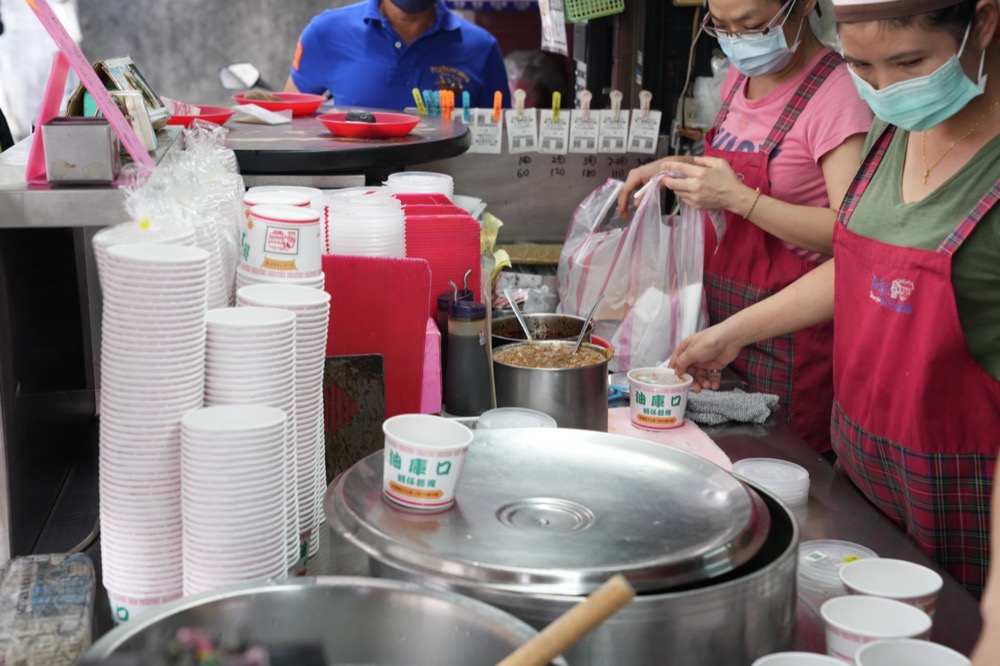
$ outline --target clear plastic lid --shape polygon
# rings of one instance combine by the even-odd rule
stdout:
[[[481,429],[509,428],[514,427],[558,427],[555,419],[540,411],[525,408],[511,407],[503,407],[486,411],[479,418],[476,428]]]
[[[799,547],[799,575],[802,579],[823,585],[829,585],[840,586],[839,569],[848,563],[860,559],[880,557],[874,551],[862,545],[846,541],[836,540],[814,540],[801,543]]]
[[[801,466],[784,460],[771,458],[749,458],[737,461],[733,465],[733,472],[762,485],[766,488],[770,488],[793,491],[809,488],[809,472]]]

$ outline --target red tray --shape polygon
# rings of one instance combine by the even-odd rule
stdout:
[[[316,118],[335,136],[341,137],[374,139],[381,138],[396,138],[404,136],[410,133],[420,121],[420,117],[399,113],[372,112],[377,122],[371,123],[345,120],[347,112],[335,112],[320,115]]]
[[[235,113],[235,109],[226,107],[208,106],[199,106],[201,112],[197,115],[185,115],[175,114],[167,122],[168,125],[181,125],[188,128],[194,120],[198,119],[222,125]]]
[[[233,95],[233,99],[240,104],[253,104],[270,111],[292,110],[293,116],[311,115],[327,100],[326,96],[303,93],[282,93],[272,93],[280,97],[281,101],[270,101],[247,99],[244,93]]]

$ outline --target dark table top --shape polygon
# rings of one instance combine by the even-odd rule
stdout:
[[[865,498],[845,474],[836,470],[828,461],[808,447],[804,441],[782,422],[773,420],[766,425],[750,425],[730,424],[704,429],[733,461],[754,457],[779,458],[801,465],[810,472],[810,487],[808,505],[792,510],[800,520],[801,542],[819,539],[836,539],[861,544],[875,551],[880,557],[903,559],[930,567],[942,575],[944,583],[934,617],[931,640],[969,655],[981,629],[978,601],[922,551],[889,519]],[[817,612],[800,598],[796,642],[797,649],[826,653],[821,619]]]
[[[268,125],[229,121],[226,125],[228,130],[227,147],[234,150],[242,173],[250,175],[313,174],[326,174],[400,170],[404,166],[453,157],[466,152],[471,144],[471,135],[466,125],[445,118],[424,116],[411,133],[403,137],[384,139],[359,139],[335,137],[314,115],[294,117],[289,125]],[[347,107],[323,107],[316,114],[351,110]]]

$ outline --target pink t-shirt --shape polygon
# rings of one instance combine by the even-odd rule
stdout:
[[[874,116],[865,102],[860,99],[845,64],[841,63],[816,91],[784,138],[773,150],[769,161],[770,195],[780,200],[799,205],[827,207],[829,202],[825,179],[819,163],[821,158],[852,135],[868,133]],[[758,152],[788,102],[811,70],[831,49],[827,48],[820,51],[805,68],[765,97],[753,100],[746,99],[745,85],[734,95],[728,114],[716,136],[712,146],[717,149],[740,152]],[[732,66],[721,87],[723,101],[732,88],[739,74]],[[785,243],[786,247],[803,257],[814,261],[824,259],[822,255]]]

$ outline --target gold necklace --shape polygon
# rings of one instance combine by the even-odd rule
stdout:
[[[922,158],[924,169],[922,176],[922,183],[926,185],[930,173],[950,152],[956,145],[967,138],[976,131],[984,119],[986,119],[1000,104],[1000,97],[992,103],[969,130],[957,140],[953,141],[939,158],[929,167],[927,163],[926,150],[926,131],[921,133],[921,140]]]

